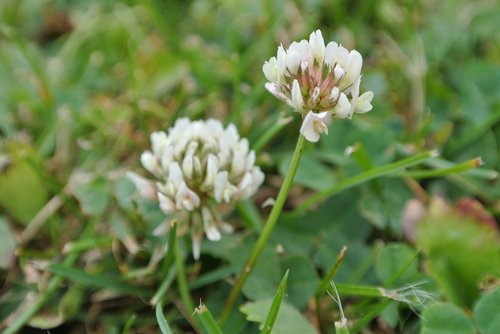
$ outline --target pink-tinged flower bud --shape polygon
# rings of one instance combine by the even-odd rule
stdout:
[[[355,50],[350,51],[333,41],[325,45],[321,31],[317,30],[310,34],[309,40],[294,42],[286,49],[280,45],[276,55],[263,64],[263,71],[268,81],[265,86],[268,91],[291,106],[295,111],[300,112],[305,122],[307,117],[308,124],[301,128],[301,132],[309,141],[318,141],[320,133],[327,133],[327,125],[325,112],[329,114],[328,119],[332,117],[350,119],[354,113],[365,113],[372,109],[371,101],[373,97],[373,92],[369,91],[359,95],[359,89],[363,60],[361,54]]]

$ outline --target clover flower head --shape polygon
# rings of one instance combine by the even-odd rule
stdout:
[[[304,119],[300,132],[308,140],[312,142],[318,141],[321,133],[327,133],[332,117],[341,118],[351,118],[354,113],[365,113],[372,109],[371,101],[373,97],[373,92],[368,91],[360,95],[361,69],[363,61],[361,54],[355,50],[350,51],[335,42],[329,42],[326,47],[320,29],[310,34],[309,41],[305,40],[294,42],[285,50],[282,45],[278,47],[277,56],[269,59],[263,66],[263,71],[268,81],[265,86],[267,90],[280,99],[284,101],[302,115]]]
[[[250,150],[248,140],[240,137],[235,126],[231,124],[224,128],[221,122],[216,120],[192,121],[186,118],[180,118],[168,132],[155,132],[151,134],[152,149],[144,152],[141,157],[142,166],[155,176],[157,196],[161,210],[167,215],[174,216],[180,225],[178,229],[190,233],[192,237],[194,258],[198,260],[200,253],[200,244],[204,233],[209,240],[215,241],[221,238],[221,231],[232,231],[231,226],[222,221],[214,208],[217,204],[230,203],[252,196],[263,182],[264,176],[259,167],[255,166],[255,152]],[[144,182],[140,183],[133,175],[131,179],[137,187],[144,187]]]

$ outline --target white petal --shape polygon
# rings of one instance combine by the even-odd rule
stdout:
[[[245,153],[241,151],[235,150],[233,153],[233,158],[231,162],[230,173],[230,174],[232,178],[236,177],[240,175],[244,172],[245,164],[245,158],[246,154]]]
[[[291,94],[292,100],[292,107],[299,111],[303,110],[304,103],[298,80],[295,79],[293,82]]]
[[[264,74],[268,81],[273,82],[277,82],[278,80],[278,72],[277,61],[275,57],[272,57],[272,58],[265,62],[262,69],[263,69]]]
[[[253,194],[251,193],[252,187],[252,175],[250,172],[246,172],[244,176],[240,181],[238,184],[239,196],[240,199],[244,199],[247,198]]]
[[[349,91],[353,99],[355,99],[359,97],[359,93],[361,76],[358,76],[358,77],[352,85],[350,89],[345,91],[346,95],[348,92]]]
[[[367,91],[355,100],[355,107],[354,112],[361,113],[365,113],[371,110],[372,108],[371,102],[373,98],[374,95],[372,91]]]
[[[298,51],[291,51],[289,50],[287,54],[286,61],[289,75],[296,75],[299,69],[300,63],[301,61],[300,56]]]
[[[199,260],[201,251],[201,243],[202,235],[194,234],[192,234],[192,247],[193,257],[195,260]]]
[[[278,46],[277,59],[277,83],[283,82],[286,71],[286,53],[282,46]]]
[[[143,177],[136,173],[132,172],[127,172],[126,174],[129,179],[134,185],[138,191],[140,196],[143,197],[151,199],[156,199],[156,189],[153,182]]]
[[[315,59],[318,64],[322,64],[325,56],[325,47],[324,40],[323,38],[320,30],[316,30],[315,32],[311,33],[309,41],[310,50],[311,50],[313,58]]]
[[[247,170],[251,169],[254,165],[255,164],[255,160],[256,156],[255,155],[255,151],[250,151],[247,156],[246,159],[246,168]]]
[[[335,82],[338,82],[345,74],[345,72],[341,65],[336,65],[334,69],[334,78]]]
[[[161,132],[153,132],[150,137],[151,139],[153,153],[157,156],[161,156],[168,143],[167,140],[167,136],[165,132],[159,131]]]
[[[340,90],[345,89],[353,84],[361,74],[361,69],[363,61],[361,54],[356,50],[352,50],[349,55],[347,66],[343,68],[346,70],[346,74],[340,85]]]
[[[321,133],[325,133],[328,134],[328,126],[331,122],[331,117],[329,112],[323,112],[318,114],[311,111],[310,110],[304,119],[301,127],[300,132],[308,141],[313,142],[318,142]]]
[[[204,207],[203,207],[201,211],[202,211],[202,217],[205,234],[210,241],[217,241],[221,239],[221,235],[216,225],[213,217],[212,214],[208,208]]]
[[[193,177],[194,171],[194,167],[193,156],[191,155],[186,155],[182,163],[182,170],[183,174],[186,178],[187,179],[192,179]]]
[[[333,65],[338,64],[341,66],[345,68],[345,67],[348,62],[349,53],[348,50],[334,42],[333,41],[327,44],[325,51],[325,62],[330,66],[335,66]]]
[[[311,97],[311,101],[314,105],[318,102],[321,91],[319,87],[315,87],[315,88]]]
[[[218,203],[221,203],[224,190],[226,187],[228,183],[228,173],[227,171],[223,171],[218,173],[215,179],[214,188],[214,197]]]
[[[166,214],[168,214],[175,211],[175,205],[173,201],[171,199],[160,192],[158,192],[157,195],[158,196],[160,209]]]
[[[260,186],[264,181],[265,180],[265,176],[263,172],[261,171],[259,167],[254,166],[251,171],[252,175],[252,186],[251,195],[252,195],[257,191]]]
[[[325,53],[324,62],[330,67],[334,65],[335,63],[336,50],[338,49],[338,45],[336,42],[332,41],[328,43],[325,49]]]
[[[350,118],[352,115],[351,105],[347,97],[344,93],[341,93],[337,104],[333,110],[334,116],[338,118]]]
[[[170,164],[169,168],[168,181],[169,182],[170,182],[177,187],[183,182],[183,176],[182,171],[178,163],[174,162],[175,163]]]
[[[267,82],[266,84],[265,82],[265,88],[272,94],[276,97],[284,101],[287,101],[288,99],[279,89],[277,85],[274,83]]]
[[[200,206],[200,199],[197,194],[187,187],[186,183],[183,181],[180,186],[178,190],[175,198],[176,202],[176,209],[185,209],[189,211],[192,211]]]
[[[237,192],[237,188],[229,182],[228,177],[228,171],[224,171],[218,173],[215,180],[214,191],[214,197],[218,203],[224,202],[228,203],[231,201],[233,194]]]
[[[194,177],[199,178],[201,177],[203,173],[201,160],[200,159],[198,156],[194,156],[193,161],[193,167]]]
[[[215,179],[217,175],[218,169],[218,162],[217,158],[213,154],[209,154],[207,158],[206,173],[206,175],[202,185],[205,188],[210,188],[214,186]]]
[[[158,176],[161,172],[160,167],[156,158],[150,151],[147,151],[143,152],[140,159],[141,163],[145,169],[149,171],[149,172]]]
[[[329,97],[332,101],[336,101],[339,97],[340,92],[339,88],[335,86],[332,90]]]

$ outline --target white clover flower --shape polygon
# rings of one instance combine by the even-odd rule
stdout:
[[[355,50],[350,51],[333,41],[325,45],[321,32],[317,30],[310,35],[309,41],[305,40],[294,42],[285,50],[282,45],[278,47],[277,56],[264,63],[263,71],[268,81],[265,86],[267,90],[280,99],[284,101],[302,115],[304,119],[300,132],[308,140],[312,142],[318,142],[321,133],[328,133],[328,127],[331,122],[331,117],[342,118],[351,118],[354,113],[365,113],[372,109],[371,101],[373,97],[373,92],[369,91],[359,95],[359,89],[361,78],[361,69],[363,61],[361,54]]]
[[[156,132],[151,135],[152,150],[142,153],[141,162],[145,169],[155,176],[157,194],[160,208],[165,214],[174,216],[180,225],[178,230],[184,230],[191,234],[193,243],[193,257],[198,260],[200,253],[200,245],[203,233],[214,242],[221,238],[221,230],[227,232],[231,230],[230,226],[223,222],[215,212],[214,206],[223,203],[233,203],[237,200],[248,198],[255,193],[264,180],[264,175],[259,167],[255,166],[255,152],[251,151],[247,138],[240,138],[236,128],[232,123],[225,128],[218,120],[192,121],[186,118],[178,119],[168,133]],[[143,189],[148,184],[131,173],[131,179],[141,193],[151,193]]]

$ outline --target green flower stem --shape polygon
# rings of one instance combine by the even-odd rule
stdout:
[[[186,313],[191,317],[191,320],[195,320],[191,316],[195,309],[193,302],[191,298],[187,283],[185,271],[184,260],[178,241],[175,244],[175,253],[174,251],[177,276],[177,281],[181,299],[183,304],[186,309]],[[197,323],[194,321],[189,321],[193,324]]]
[[[228,318],[234,303],[242,288],[252,271],[267,242],[271,235],[281,213],[291,187],[298,167],[305,143],[305,138],[300,134],[296,145],[288,172],[286,175],[274,205],[265,225],[253,250],[229,295],[220,318],[221,327],[223,327]]]

